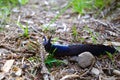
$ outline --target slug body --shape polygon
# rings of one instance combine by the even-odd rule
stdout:
[[[44,36],[44,40],[43,44],[45,48],[46,51],[51,54],[52,54],[53,52],[54,56],[58,57],[69,56],[76,56],[83,52],[87,52],[86,51],[90,52],[94,55],[97,56],[106,54],[106,52],[108,52],[112,54],[116,52],[117,51],[114,47],[110,46],[100,45],[96,44],[98,45],[89,44],[85,44],[71,45],[65,46],[67,45],[56,45],[51,43],[51,36],[47,41],[45,37]]]

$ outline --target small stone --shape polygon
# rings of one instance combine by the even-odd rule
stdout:
[[[78,56],[74,56],[70,58],[70,61],[74,62],[78,62]]]
[[[12,69],[12,70],[16,76],[21,76],[22,74],[22,69],[16,66],[15,65]]]
[[[69,60],[65,59],[63,60],[63,64],[61,65],[66,66],[67,66],[69,62],[67,61]]]
[[[15,73],[17,76],[21,76],[22,72],[22,71],[19,67],[19,70]]]
[[[75,73],[75,69],[71,68],[67,69],[65,69],[61,70],[61,73],[64,74],[74,74]]]
[[[95,57],[89,52],[84,52],[78,55],[78,63],[80,67],[85,68],[89,66],[94,62],[95,62]]]
[[[91,73],[95,75],[99,75],[100,73],[100,71],[96,68],[93,67],[91,71]]]
[[[22,66],[22,70],[24,70],[28,68],[30,66],[27,64],[23,64]]]
[[[16,13],[19,13],[21,11],[17,8],[13,8],[12,11]]]
[[[0,56],[2,56],[4,54],[8,54],[10,52],[8,50],[4,49],[1,48],[0,51]]]

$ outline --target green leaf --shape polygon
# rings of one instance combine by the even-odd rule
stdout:
[[[92,1],[90,0],[73,0],[72,5],[74,11],[79,13],[82,14],[84,13],[85,9],[91,9],[92,7],[92,3],[91,5]]]
[[[19,3],[18,2],[17,0],[10,0],[11,3],[15,5]]]
[[[25,5],[28,1],[29,0],[18,0],[20,4]]]
[[[106,52],[108,56],[112,61],[113,59],[113,55],[111,53],[107,52]]]
[[[50,68],[55,64],[57,66],[62,65],[60,64],[65,63],[61,60],[57,60],[59,59],[54,58],[54,53],[56,49],[55,49],[52,54],[49,54],[45,59],[44,63],[50,67]]]

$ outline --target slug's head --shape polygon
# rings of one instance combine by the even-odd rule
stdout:
[[[46,51],[48,51],[51,47],[52,43],[51,45],[51,37],[53,36],[50,36],[47,40],[45,36],[43,36],[43,46],[44,46]]]
[[[48,41],[47,39],[44,35],[43,37],[43,44],[44,46],[50,44],[51,44],[51,37],[48,38]]]

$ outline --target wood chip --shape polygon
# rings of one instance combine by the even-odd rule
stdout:
[[[112,45],[119,46],[120,46],[120,42],[112,42],[111,41]]]
[[[11,59],[12,60],[7,60],[3,67],[2,66],[2,71],[5,72],[9,72],[9,71],[11,68],[15,60]]]
[[[111,45],[116,46],[120,46],[120,42],[112,42],[108,41],[103,44],[105,45]]]
[[[113,74],[120,76],[120,71],[118,70],[113,70]]]
[[[3,73],[0,73],[0,80],[4,80],[2,79],[6,76],[5,73],[1,72]]]

